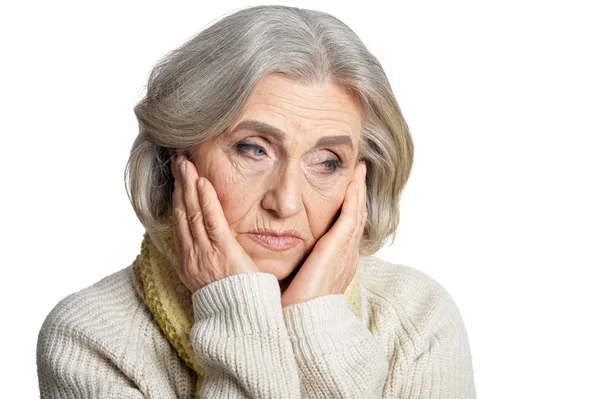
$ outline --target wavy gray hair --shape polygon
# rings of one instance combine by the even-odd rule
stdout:
[[[399,220],[399,206],[400,194],[408,179],[413,163],[413,143],[409,130],[381,65],[352,30],[340,20],[324,12],[284,6],[256,6],[239,10],[222,18],[161,59],[151,71],[145,97],[133,108],[139,124],[139,133],[133,144],[125,172],[126,191],[138,218],[149,232],[164,233],[172,228],[170,220],[160,216],[171,212],[171,199],[174,182],[170,167],[170,156],[175,150],[188,151],[227,130],[235,121],[256,84],[267,74],[279,72],[305,84],[328,82],[344,86],[358,98],[363,108],[362,143],[357,157],[367,164],[367,201],[368,217],[359,248],[360,256],[369,256],[381,248],[389,237],[394,241]]]

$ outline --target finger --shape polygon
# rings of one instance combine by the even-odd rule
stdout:
[[[348,238],[350,238],[355,229],[357,219],[358,193],[359,188],[357,181],[353,181],[347,186],[346,195],[343,203],[341,212],[337,222],[336,223],[343,231]]]
[[[215,245],[224,248],[226,244],[232,236],[223,210],[213,185],[208,179],[201,177],[198,181],[198,189],[200,193],[200,202],[203,213],[204,223],[208,237]]]
[[[180,257],[183,253],[183,248],[190,248],[193,244],[193,239],[189,227],[185,210],[185,206],[183,198],[183,194],[180,179],[176,177],[172,199],[172,203],[173,213],[172,211],[174,238],[177,252]]]
[[[368,219],[367,200],[367,189],[366,178],[367,168],[366,163],[363,162],[363,172],[361,182],[362,192],[359,197],[360,201],[359,209],[358,209],[360,217],[359,227],[357,233],[356,244],[357,252],[360,256],[360,244],[363,238],[365,231],[365,227]]]
[[[367,210],[366,202],[367,190],[366,178],[367,168],[366,164],[363,160],[362,165],[362,171],[360,183],[359,204],[358,211],[360,216],[359,220],[361,221],[360,224],[359,237],[363,237],[362,236],[368,215]]]
[[[359,162],[354,169],[354,181],[357,185],[356,200],[356,207],[351,211],[354,215],[354,222],[351,227],[350,239],[355,247],[357,246],[361,239],[364,231],[364,227],[366,219],[365,214],[366,204],[365,196],[366,192],[365,177],[365,166],[364,162]]]
[[[198,244],[205,243],[208,237],[204,226],[203,215],[199,200],[199,194],[197,188],[198,174],[195,165],[184,157],[180,164],[180,166],[182,181],[183,195],[187,219],[193,240]]]

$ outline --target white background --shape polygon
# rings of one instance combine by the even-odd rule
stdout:
[[[329,12],[348,24],[382,63],[411,130],[416,148],[413,172],[402,197],[401,220],[396,243],[378,253],[381,258],[420,269],[444,285],[460,307],[470,338],[478,396],[482,398],[533,398],[598,397],[599,344],[600,193],[598,189],[600,133],[600,14],[592,1],[401,1],[395,6],[373,2],[335,3],[321,0],[282,3]],[[158,59],[225,13],[254,3],[219,0],[216,5],[199,1],[19,2],[0,10],[1,69],[2,223],[2,289],[1,368],[3,397],[34,397],[38,395],[35,355],[37,334],[46,315],[61,298],[129,265],[138,253],[143,231],[127,199],[122,175],[138,127],[132,109],[141,98],[150,69]]]

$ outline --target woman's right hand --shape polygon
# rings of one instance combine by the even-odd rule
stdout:
[[[171,158],[172,169],[175,177],[175,185],[172,199],[173,207],[173,225],[174,239],[179,261],[179,277],[192,293],[208,284],[232,275],[259,271],[254,262],[241,246],[230,230],[215,189],[209,180],[205,178],[200,178],[195,164],[182,155],[175,158],[174,154]],[[203,187],[199,186],[203,182]]]

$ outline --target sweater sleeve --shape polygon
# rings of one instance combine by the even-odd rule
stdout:
[[[328,397],[381,398],[383,388],[388,372],[388,365],[386,355],[380,343],[349,309],[344,294],[321,296],[308,301],[287,306],[283,310],[284,318],[292,343],[292,347],[299,366],[302,391],[302,397],[320,397],[324,395]]]
[[[300,384],[297,365],[289,336],[285,327],[282,311],[280,287],[276,277],[271,273],[254,272],[234,275],[213,282],[194,292],[192,298],[195,320],[191,334],[192,343],[196,360],[205,372],[205,378],[201,386],[200,396],[219,398],[247,397],[274,398],[300,398]]]

